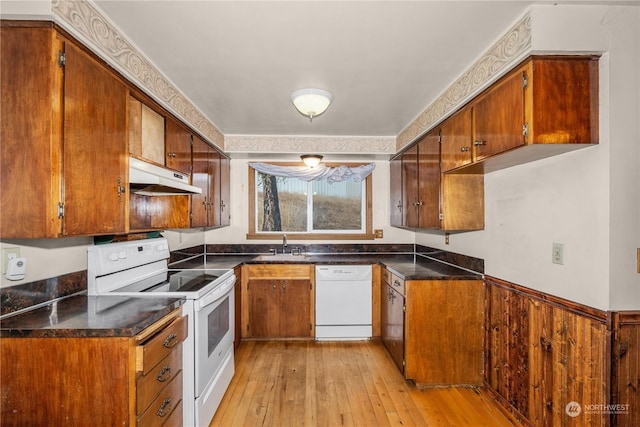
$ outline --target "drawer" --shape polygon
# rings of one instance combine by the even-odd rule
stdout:
[[[391,279],[389,283],[390,286],[404,296],[405,294],[405,280],[398,277],[392,274],[391,275]]]
[[[164,359],[146,374],[141,376],[137,380],[137,384],[136,388],[137,400],[136,412],[139,414],[144,411],[170,382],[172,379],[182,371],[182,348],[177,348]]]
[[[382,272],[382,278],[384,282],[390,285],[392,281],[392,273],[390,273],[385,267]]]
[[[268,279],[305,278],[311,278],[313,274],[314,265],[296,264],[275,264],[271,265],[248,265],[248,279],[266,278]]]
[[[183,427],[183,400],[181,400],[176,406],[174,410],[168,415],[168,419],[162,425],[162,427]]]
[[[182,377],[183,373],[179,372],[162,392],[156,398],[143,414],[138,416],[138,427],[160,426],[172,418],[173,413],[181,407],[183,395],[182,390]],[[182,411],[180,408],[180,417],[182,417]]]
[[[152,336],[142,344],[136,347],[136,371],[141,372],[145,375],[170,353],[174,348],[182,343],[188,334],[187,327],[187,317],[179,317],[172,321],[169,325]]]

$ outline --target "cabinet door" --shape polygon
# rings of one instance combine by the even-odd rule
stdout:
[[[65,47],[66,58],[65,75],[64,119],[64,215],[63,234],[68,235],[90,235],[120,233],[126,231],[126,219],[125,212],[128,188],[127,177],[127,90],[124,84],[100,64],[68,41]]]
[[[35,238],[58,237],[61,231],[61,222],[58,216],[58,203],[62,202],[61,188],[62,166],[61,156],[62,148],[62,110],[63,70],[58,64],[58,52],[64,49],[63,43],[51,28],[18,28],[0,27],[0,39],[2,43],[0,54],[0,166],[5,184],[0,192],[0,210],[2,217],[0,224],[0,235],[5,238]]]
[[[403,225],[407,227],[418,227],[419,212],[418,199],[419,192],[418,187],[418,146],[414,145],[402,155],[402,165],[403,217]]]
[[[400,156],[390,161],[390,226],[400,227],[403,226],[403,209],[402,160]]]
[[[280,306],[280,337],[287,338],[303,338],[312,337],[311,333],[312,329],[310,321],[311,292],[309,279],[288,279],[280,282],[281,297]]]
[[[400,370],[404,374],[404,297],[389,286],[387,286],[388,293],[386,299],[387,335],[385,343],[394,361]]]
[[[529,81],[527,98],[531,100],[527,104],[527,122],[529,126],[528,143],[551,143],[555,144],[598,143],[599,138],[598,123],[598,62],[596,58],[588,57],[563,57],[559,58],[538,58],[533,60],[531,68],[525,69]]]
[[[165,161],[165,165],[169,168],[188,174],[192,174],[192,151],[191,153],[192,137],[191,132],[171,118],[166,118],[165,123],[166,128],[165,135],[165,150],[166,156]]]
[[[220,167],[220,226],[229,226],[230,224],[230,159],[224,156],[221,156]]]
[[[418,203],[418,212],[419,216],[418,223],[419,228],[438,228],[440,224],[439,216],[440,210],[440,154],[439,133],[436,131],[427,134],[418,144],[418,186],[419,190]]]
[[[281,281],[277,280],[263,279],[253,279],[248,281],[248,309],[249,313],[248,326],[248,337],[257,338],[272,338],[279,337],[280,330],[280,307]]]
[[[475,133],[474,137],[475,159],[480,160],[495,154],[500,153],[525,144],[523,132],[524,118],[524,90],[523,85],[524,73],[521,68],[497,84],[473,104],[473,119]]]
[[[442,123],[440,128],[441,140],[441,167],[443,172],[471,163],[472,159],[472,131],[471,126],[472,124],[471,111],[470,107],[465,109],[455,114]]]
[[[193,194],[191,197],[191,227],[204,227],[208,225],[207,221],[208,209],[207,209],[209,186],[209,152],[211,149],[209,145],[199,137],[194,136],[193,141],[193,162],[192,185],[202,189],[202,194]]]
[[[208,207],[208,225],[212,227],[219,227],[221,224],[221,184],[220,180],[221,170],[221,154],[216,150],[210,147],[209,156],[209,187],[208,194],[209,198]]]

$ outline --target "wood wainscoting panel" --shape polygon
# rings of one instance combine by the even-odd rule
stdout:
[[[613,317],[614,346],[612,354],[612,404],[619,405],[612,415],[612,424],[616,426],[625,427],[640,426],[640,311],[616,312]]]
[[[610,414],[599,406],[610,404],[610,349],[611,343],[609,314],[605,312],[490,277],[486,277],[485,326],[485,385],[521,420],[536,426],[607,426],[611,424]]]

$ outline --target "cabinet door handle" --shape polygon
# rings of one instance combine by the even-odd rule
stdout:
[[[399,287],[401,286],[400,282],[398,280],[394,280],[393,283],[394,286]]]
[[[283,283],[282,285],[282,289],[285,290],[286,290],[286,283]]]
[[[156,378],[158,382],[164,382],[168,380],[171,376],[171,367],[167,365],[165,365],[161,370]]]
[[[464,146],[460,149],[462,153],[466,152],[469,152],[470,148],[468,146]]]
[[[171,412],[172,407],[170,398],[168,398],[163,401],[157,412],[157,416],[162,417],[166,416],[167,414]]]
[[[167,155],[171,158],[175,158],[176,157],[176,153],[175,152],[171,152]]]
[[[172,333],[164,340],[163,345],[166,348],[171,348],[175,347],[178,343],[178,337],[176,333]]]
[[[474,142],[474,146],[482,146],[486,145],[486,141],[482,140],[477,140],[475,141]]]

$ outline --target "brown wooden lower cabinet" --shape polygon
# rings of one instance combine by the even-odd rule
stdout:
[[[242,274],[242,326],[241,334],[243,338],[311,338],[315,337],[314,322],[314,313],[313,266],[298,264],[267,264],[262,265],[247,265]]]
[[[187,333],[187,317],[182,317],[179,309],[150,326],[134,337],[84,337],[52,338],[6,337],[0,341],[0,361],[2,365],[1,426],[87,425],[156,426],[165,425],[182,426],[182,343]]]
[[[605,312],[535,291],[487,276],[485,306],[485,384],[503,404],[521,419],[536,426],[636,426],[640,424],[640,312],[624,313]]]
[[[421,386],[476,386],[482,384],[483,281],[476,280],[403,280],[386,270],[383,273],[383,287],[381,291],[382,323],[382,340],[406,378]]]

